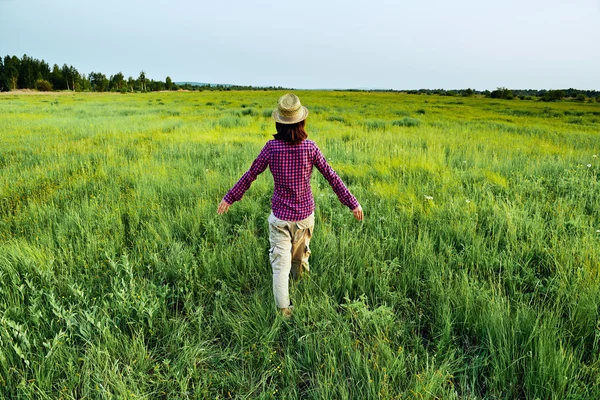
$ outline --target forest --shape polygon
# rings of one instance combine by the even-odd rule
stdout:
[[[173,82],[171,77],[167,76],[164,81],[149,79],[143,69],[136,78],[130,76],[126,78],[122,72],[118,72],[112,75],[107,75],[101,72],[91,72],[87,74],[80,72],[75,66],[64,64],[60,67],[57,63],[52,66],[44,60],[33,58],[25,54],[21,57],[7,55],[0,59],[0,92],[5,92],[13,90],[36,90],[44,92],[55,91],[100,92],[148,92],[178,90],[251,90],[255,89],[266,90],[281,90],[283,87],[265,87],[255,88],[251,86],[234,85],[179,83]]]

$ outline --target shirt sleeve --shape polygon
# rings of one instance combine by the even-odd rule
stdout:
[[[315,144],[315,151],[314,164],[319,171],[329,183],[341,203],[353,210],[359,206],[359,202],[357,200],[347,188],[341,179],[327,162],[319,148]]]
[[[268,141],[252,164],[250,168],[230,190],[223,198],[228,204],[231,204],[242,199],[244,194],[259,175],[265,170],[268,165],[270,151],[269,147],[269,143]]]

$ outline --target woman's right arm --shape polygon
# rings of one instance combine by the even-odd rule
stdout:
[[[224,197],[219,206],[217,212],[221,214],[228,211],[230,205],[237,201],[241,200],[241,199],[258,175],[264,171],[268,165],[270,150],[269,143],[268,141],[252,164],[250,168],[230,190]]]

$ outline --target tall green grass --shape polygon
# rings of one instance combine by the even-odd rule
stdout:
[[[306,129],[365,208],[365,223],[356,223],[317,171],[312,181],[317,207],[310,276],[291,286],[295,314],[290,322],[278,318],[272,298],[266,221],[273,182],[266,171],[226,216],[216,216],[216,204],[248,167],[275,127],[269,113],[281,92],[205,92],[201,93],[1,95],[0,106],[0,398],[394,398],[595,399],[600,397],[599,325],[600,287],[600,184],[598,104],[515,102],[380,93],[298,92],[310,112]]]

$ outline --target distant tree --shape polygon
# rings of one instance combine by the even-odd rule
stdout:
[[[87,76],[84,74],[78,74],[77,83],[77,90],[82,91],[91,91],[93,90],[89,75]]]
[[[75,67],[71,66],[69,68],[69,75],[68,79],[70,79],[71,85],[71,89],[74,91],[79,90],[77,86],[78,81],[80,80],[80,76],[79,72]]]
[[[56,64],[54,64],[51,72],[50,73],[50,79],[49,79],[52,84],[53,88],[56,90],[62,90],[66,89],[66,81],[59,66]]]
[[[541,98],[542,101],[548,102],[552,102],[556,101],[561,100],[565,97],[565,92],[562,90],[550,90],[546,92],[545,92]]]
[[[75,91],[76,89],[76,82],[79,78],[79,74],[77,70],[73,66],[69,66],[65,63],[62,67],[61,72],[66,83],[66,89]]]
[[[109,85],[109,82],[105,75],[101,73],[91,72],[89,76],[92,88],[92,90],[99,92],[103,92],[107,90]]]
[[[474,90],[470,88],[469,88],[467,89],[466,89],[461,92],[462,96],[466,97],[470,97],[474,95]]]
[[[165,82],[165,86],[166,90],[172,90],[173,86],[173,83],[170,77],[168,76],[167,75]]]
[[[509,99],[509,100],[514,98],[513,92],[509,89],[502,87],[500,87],[490,93],[490,97],[492,98],[505,99]]]
[[[575,101],[580,102],[585,102],[587,100],[587,96],[585,94],[581,93],[580,93],[576,95]]]
[[[110,77],[110,90],[119,91],[120,91],[126,87],[126,83],[124,77],[124,75],[120,72],[118,72],[118,73]]]
[[[18,76],[17,87],[21,89],[33,89],[35,86],[35,78],[33,68],[33,61],[28,55],[24,54],[20,61],[19,65]]]
[[[6,74],[4,66],[4,63],[2,58],[0,58],[0,92],[4,92],[9,90],[8,80]]]
[[[71,73],[70,69],[67,64],[63,64],[62,68],[61,69],[61,73],[65,81],[66,88],[67,90],[71,90],[72,84],[72,80]]]
[[[133,92],[136,84],[136,80],[132,77],[128,77],[127,84],[130,91]]]
[[[40,60],[38,66],[39,64],[39,67],[37,73],[37,77],[38,79],[47,80],[50,78],[50,70],[48,62],[47,64],[44,60]]]
[[[573,88],[569,88],[569,89],[563,91],[564,93],[564,97],[572,97],[570,98],[576,99],[577,97],[581,92],[582,91]]]
[[[153,91],[160,91],[165,90],[165,82],[159,81],[155,81],[151,80],[150,83],[150,90]]]
[[[18,87],[18,81],[20,65],[20,61],[18,57],[14,56],[11,57],[7,55],[4,59],[4,64],[6,79],[8,83],[8,90],[16,90]]]
[[[139,75],[138,82],[139,80],[140,86],[140,90],[143,92],[147,91],[146,90],[146,76],[144,71],[142,70]]]

